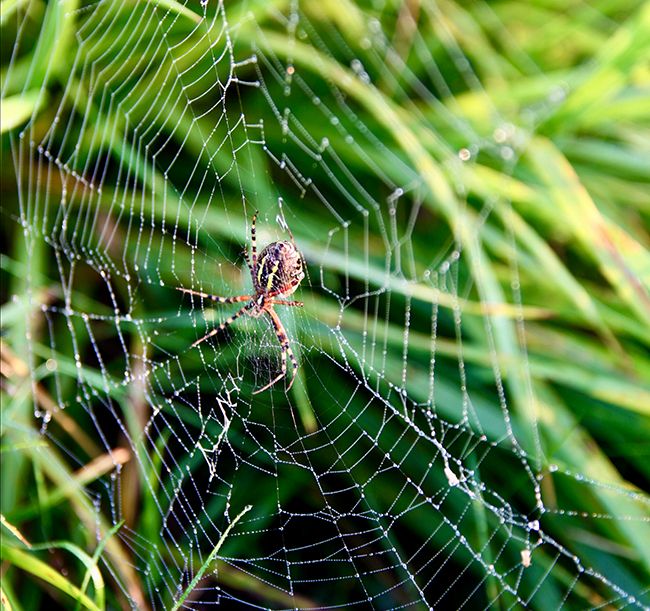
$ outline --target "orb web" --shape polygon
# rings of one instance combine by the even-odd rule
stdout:
[[[520,257],[526,256],[512,203],[481,181],[491,167],[510,176],[539,126],[563,100],[563,91],[549,84],[549,95],[529,107],[517,125],[499,108],[454,27],[453,17],[435,4],[419,3],[419,16],[379,1],[366,8],[322,2],[322,12],[308,3],[95,2],[85,5],[70,1],[48,3],[44,19],[60,19],[61,43],[26,80],[37,99],[32,119],[10,139],[27,251],[49,262],[37,275],[28,274],[28,308],[42,320],[39,336],[28,340],[33,387],[44,377],[54,407],[34,402],[44,436],[79,467],[102,453],[113,457],[113,469],[85,487],[97,515],[97,538],[123,519],[117,538],[129,561],[114,553],[102,559],[130,605],[161,608],[173,606],[244,506],[252,505],[227,536],[214,564],[183,605],[231,604],[241,608],[443,608],[643,606],[648,587],[604,574],[587,546],[567,549],[557,531],[565,527],[601,538],[600,522],[647,524],[648,497],[549,461],[549,423],[539,415],[551,398],[540,397],[526,341],[526,325],[544,318],[543,309],[524,305],[519,278]],[[309,272],[296,295],[305,308],[277,308],[300,364],[295,385],[287,392],[285,379],[263,394],[251,394],[280,371],[280,346],[267,320],[243,316],[225,332],[192,346],[237,309],[178,292],[177,287],[224,296],[247,294],[252,286],[242,251],[250,247],[251,217],[258,208],[257,248],[293,233]],[[31,44],[33,19],[18,12],[14,50],[5,84],[24,67],[24,48]],[[79,448],[50,422],[59,411],[71,413],[92,442]],[[575,496],[555,497],[552,482],[572,479]],[[495,231],[505,238],[509,253],[491,252],[487,243]],[[580,494],[598,497],[603,512],[582,511]],[[534,59],[522,53],[519,59],[534,73]],[[485,108],[479,119],[471,113],[476,103]],[[600,601],[584,599],[592,591],[600,592]]]

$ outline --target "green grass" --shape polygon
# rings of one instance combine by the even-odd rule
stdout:
[[[577,566],[589,567],[647,606],[650,602],[650,467],[650,2],[388,2],[381,13],[370,0],[303,2],[296,37],[276,15],[289,11],[290,1],[226,2],[235,62],[256,53],[260,61],[239,67],[238,79],[255,81],[261,71],[267,89],[241,86],[210,112],[203,76],[212,64],[199,2],[108,3],[95,11],[79,2],[2,1],[2,401],[1,454],[3,606],[34,610],[56,602],[65,608],[116,609],[129,599],[146,609],[152,597],[168,607],[213,594],[216,586],[269,608],[345,605],[366,596],[343,579],[344,567],[313,575],[306,564],[293,564],[294,592],[275,586],[274,575],[226,559],[264,556],[279,547],[277,506],[299,513],[317,512],[324,501],[310,469],[335,490],[362,483],[364,504],[379,515],[386,534],[369,547],[375,560],[392,565],[376,578],[370,562],[363,583],[379,609],[418,599],[428,576],[425,556],[448,559],[426,592],[434,605],[507,608],[519,603],[497,575],[535,609],[625,606],[621,594]],[[302,365],[290,396],[295,414],[281,393],[238,405],[227,423],[216,405],[218,374],[244,368],[243,397],[253,388],[257,354],[245,334],[269,340],[252,321],[237,326],[215,361],[204,362],[189,346],[203,328],[202,311],[172,290],[203,279],[206,291],[237,291],[246,280],[239,253],[248,239],[250,210],[261,209],[260,241],[272,239],[279,195],[310,274],[300,293],[305,311],[284,317]],[[422,408],[401,402],[407,310],[409,314],[406,393],[420,407],[431,401],[431,320],[436,320],[435,406],[431,434],[474,475],[473,500],[448,480],[458,469],[416,433],[430,426]],[[191,524],[206,535],[176,539],[164,503],[189,476],[209,492]],[[231,168],[233,151],[246,141],[242,127],[231,130],[243,111],[249,124],[262,124],[266,148],[277,157],[284,154],[336,209],[338,222],[308,187],[305,193],[256,145],[246,144]],[[209,480],[202,449],[181,442],[187,430],[207,443],[226,437],[235,456],[248,458],[257,468],[220,463],[219,480]],[[283,129],[262,95],[267,92],[296,135],[330,142],[322,151],[330,173]],[[89,209],[116,226],[110,248],[96,228],[72,229]],[[108,169],[100,194],[70,178],[87,165]],[[496,508],[514,507],[518,518],[538,519],[552,546],[516,520],[502,524]],[[191,167],[208,164],[224,177],[214,194],[191,173]],[[62,173],[27,146],[30,139],[72,161]],[[391,243],[391,218],[403,232],[415,207],[420,212],[404,244]],[[375,41],[376,16],[393,53],[372,53],[365,41]],[[349,539],[365,528],[353,511],[338,524]],[[400,197],[394,218],[387,212],[391,186],[418,185]],[[125,363],[122,341],[130,354],[171,365],[143,374],[141,358]],[[251,424],[274,431],[273,444],[260,434],[260,452],[251,451]],[[433,504],[417,505],[403,487],[407,476]],[[227,50],[217,19],[210,32],[215,58]],[[333,295],[387,292],[341,306]],[[202,393],[199,411],[194,388],[173,394],[183,382],[196,378]],[[439,265],[456,247],[462,253],[446,275]],[[454,580],[459,574],[475,593],[467,603]],[[71,213],[66,234],[59,225],[62,199]],[[169,580],[189,558],[192,563],[170,591]],[[116,212],[120,203],[133,212],[133,228]],[[146,428],[155,407],[167,426]],[[532,550],[530,567],[519,571],[521,550]],[[62,316],[66,304],[95,317]],[[80,255],[69,286],[69,250]],[[322,106],[335,111],[339,126],[323,119]],[[44,436],[35,409],[51,418]],[[88,414],[101,414],[102,440]],[[63,99],[62,124],[49,131]],[[359,77],[354,60],[360,60],[371,82]],[[248,125],[247,138],[259,140],[260,128]],[[467,146],[473,156],[463,163],[457,151]],[[120,320],[118,337],[114,308],[131,315]],[[481,563],[459,541],[456,525]],[[111,295],[97,270],[110,273]],[[538,484],[545,511],[540,513],[534,484]],[[227,59],[220,60],[219,77],[225,81]],[[178,152],[179,161],[170,172],[163,170]],[[408,571],[393,560],[411,557]],[[296,74],[286,92],[289,63]],[[298,546],[288,527],[286,546]],[[157,14],[150,24],[131,19]],[[136,373],[124,384],[125,367]],[[400,466],[386,470],[387,456]],[[345,374],[333,362],[350,364]]]

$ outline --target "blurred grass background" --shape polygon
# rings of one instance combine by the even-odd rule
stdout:
[[[252,48],[263,60],[236,73],[253,81],[260,69],[270,100],[283,100],[286,83],[274,62],[295,67],[314,95],[294,86],[287,104],[314,142],[326,141],[375,201],[387,201],[389,185],[421,184],[413,198],[423,208],[408,242],[415,270],[386,275],[385,208],[374,212],[365,226],[354,202],[352,178],[341,171],[339,187],[292,140],[255,88],[240,87],[225,103],[230,126],[240,114],[261,116],[267,149],[284,152],[302,174],[323,185],[342,218],[353,218],[345,239],[358,246],[368,239],[368,260],[321,230],[333,221],[323,206],[299,204],[286,177],[257,148],[222,182],[222,205],[210,204],[203,187],[184,172],[162,176],[146,152],[119,137],[110,143],[104,197],[77,205],[108,215],[112,192],[130,200],[145,190],[144,213],[190,234],[201,216],[199,276],[220,260],[234,261],[247,239],[247,213],[241,209],[242,191],[256,195],[264,213],[281,194],[291,207],[290,225],[310,268],[312,287],[305,292],[306,312],[290,323],[305,355],[295,398],[305,431],[327,430],[349,452],[350,478],[366,482],[374,468],[332,414],[345,404],[347,417],[379,438],[379,449],[403,457],[403,470],[417,482],[435,456],[421,445],[407,452],[409,437],[394,420],[383,426],[349,375],[327,393],[314,382],[339,379],[328,358],[341,359],[329,331],[339,323],[358,377],[366,373],[352,355],[361,353],[373,315],[354,305],[343,312],[319,282],[343,294],[346,283],[390,284],[391,316],[377,316],[387,355],[367,356],[365,367],[382,370],[379,393],[398,403],[387,383],[401,386],[406,302],[411,303],[407,389],[409,398],[425,404],[429,397],[432,301],[437,304],[435,429],[453,453],[477,464],[477,478],[524,515],[535,515],[533,489],[506,428],[493,371],[495,361],[504,381],[511,426],[543,494],[542,529],[567,551],[565,557],[540,545],[525,572],[504,578],[534,609],[649,606],[650,300],[650,3],[626,1],[438,2],[415,0],[380,3],[325,0],[299,3],[307,34],[295,37],[279,15],[290,14],[290,2],[228,2],[227,11],[236,61],[248,58]],[[2,516],[3,604],[16,609],[61,607],[125,608],[126,592],[139,608],[150,606],[152,584],[164,586],[165,576],[142,576],[147,565],[118,534],[126,528],[163,551],[160,511],[146,482],[155,482],[167,453],[180,452],[169,433],[142,440],[149,407],[138,384],[111,384],[109,393],[136,448],[128,448],[115,422],[106,441],[98,439],[78,393],[75,354],[93,351],[80,320],[75,348],[65,323],[39,315],[39,304],[62,305],[65,297],[45,222],[27,207],[25,194],[59,205],[66,182],[46,170],[20,135],[58,150],[80,167],[100,154],[93,133],[127,133],[153,106],[157,111],[148,139],[161,147],[161,166],[179,150],[185,169],[207,156],[222,173],[232,166],[232,148],[219,148],[226,134],[219,107],[191,121],[178,101],[207,89],[202,79],[213,57],[190,35],[203,13],[199,3],[114,3],[84,8],[79,2],[2,1]],[[138,282],[114,275],[115,298],[136,317],[164,320],[179,328],[156,341],[159,354],[182,354],[197,334],[190,318],[175,317],[168,286],[192,286],[192,252],[180,239],[174,254],[158,232],[153,239],[162,254],[148,266],[132,237],[105,256],[140,262]],[[535,532],[523,527],[506,535],[484,503],[499,503],[488,494],[467,508],[467,498],[451,496],[447,511],[485,561],[492,554],[497,572],[514,563]],[[218,583],[271,608],[344,605],[360,598],[360,592],[316,584],[291,596],[221,561]],[[501,583],[458,545],[431,588],[445,589],[462,570],[476,592],[468,599],[453,587],[440,605],[506,608],[519,603]],[[426,542],[430,557],[459,536],[445,526],[430,539],[437,512],[406,512],[396,534],[407,556]],[[126,365],[112,325],[95,328],[105,363],[83,362],[87,388],[102,390],[106,378],[118,380]],[[113,305],[100,276],[87,271],[74,284],[75,309],[112,317]],[[148,44],[161,36],[156,20],[122,56],[133,14],[156,10],[179,17],[163,35],[172,51]],[[237,506],[250,502],[244,490],[254,491],[260,522],[275,504],[275,488],[251,472],[240,484]],[[452,240],[462,246],[455,287],[424,275]],[[310,509],[310,484],[297,469],[281,478],[284,506]],[[120,520],[91,501],[107,491],[117,464],[123,465]],[[404,481],[387,473],[366,490],[372,506],[386,507]],[[80,47],[95,8],[115,18],[97,42]],[[458,424],[463,400],[458,361],[464,362],[473,412],[452,438],[446,424]],[[142,60],[168,67],[173,58],[189,87],[165,81]],[[92,259],[101,239],[91,231],[69,249]],[[342,130],[322,120],[312,96],[337,109]],[[367,50],[377,22],[390,43],[384,56]],[[376,601],[376,608],[394,608],[414,594],[397,591]],[[206,367],[194,354],[183,354],[183,372],[190,378]],[[120,105],[98,105],[99,72]],[[219,272],[218,288],[239,286],[239,272],[229,267]],[[70,137],[50,130],[61,99]],[[357,136],[352,148],[342,134],[355,133],[358,120],[383,146]],[[116,186],[122,165],[138,177],[139,187]],[[445,487],[444,471],[432,469],[426,484],[433,490]],[[201,425],[192,409],[175,411],[190,430]],[[151,457],[144,474],[131,464],[133,452]],[[610,579],[620,591],[577,569],[579,563]],[[183,467],[199,474],[199,455],[178,458]],[[140,335],[126,331],[131,354],[141,354]],[[77,52],[97,70],[80,72],[72,63]],[[239,352],[223,354],[223,370],[240,362]],[[51,419],[43,436],[33,406]],[[331,456],[314,454],[314,470],[325,469]],[[173,199],[187,189],[192,213]],[[425,560],[416,559],[410,570],[427,575]],[[344,94],[349,113],[341,111],[334,91]],[[251,555],[263,554],[267,544],[261,536]],[[223,515],[222,501],[209,506],[212,516]],[[229,556],[250,551],[232,541]],[[173,392],[179,371],[159,393]],[[466,146],[471,160],[461,164],[457,153]],[[353,60],[360,58],[368,78],[361,78]],[[217,57],[226,49],[221,38],[212,51]],[[263,422],[271,416],[255,412],[249,418]],[[202,392],[209,396],[213,382],[206,378]],[[198,101],[195,117],[211,102]],[[296,430],[285,427],[288,445]]]

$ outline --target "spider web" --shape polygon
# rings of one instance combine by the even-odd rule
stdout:
[[[373,2],[366,9],[342,3],[351,19],[344,21],[334,3],[262,2],[233,3],[99,2],[83,6],[71,0],[46,4],[43,21],[58,20],[62,43],[27,79],[41,109],[11,141],[26,247],[30,253],[44,252],[51,265],[42,277],[28,276],[30,308],[41,311],[43,337],[28,342],[35,385],[46,363],[48,386],[58,410],[66,410],[115,464],[110,474],[87,487],[98,516],[98,540],[110,525],[126,520],[118,535],[139,587],[109,554],[105,564],[132,607],[170,608],[219,542],[219,558],[183,605],[227,604],[232,608],[340,608],[643,607],[648,587],[602,573],[594,556],[565,547],[559,529],[597,530],[599,521],[647,521],[647,497],[547,462],[525,339],[525,319],[541,314],[523,307],[510,204],[487,192],[478,206],[471,198],[476,160],[510,174],[536,128],[564,98],[560,87],[531,108],[525,124],[514,126],[494,105],[440,7],[423,2],[418,26],[391,3]],[[236,310],[175,291],[179,287],[225,296],[249,293],[251,284],[241,251],[250,244],[251,217],[258,208],[258,249],[293,232],[309,271],[296,295],[305,308],[277,308],[300,364],[294,388],[285,393],[285,379],[263,394],[250,394],[278,374],[280,348],[265,319],[240,318],[228,331],[194,347],[190,346]],[[504,295],[483,244],[491,215],[499,215],[511,248]],[[18,12],[16,39],[4,86],[23,69],[23,50],[34,44],[34,11]],[[49,424],[54,412],[35,404],[44,432],[76,466],[87,463],[87,453],[57,438]],[[458,90],[471,92],[490,116],[488,131],[466,119]],[[574,497],[549,499],[548,489],[558,477],[573,480]],[[581,510],[580,494],[604,498],[602,515]],[[56,100],[46,100],[47,83],[57,76],[63,86]],[[410,40],[417,73],[404,60],[404,40]],[[250,505],[224,541],[223,531]],[[586,592],[600,591],[601,600],[584,600]],[[118,458],[117,447],[128,448],[129,460]],[[441,45],[443,64],[430,49]],[[534,60],[520,57],[534,73]],[[374,85],[393,95],[377,96]]]

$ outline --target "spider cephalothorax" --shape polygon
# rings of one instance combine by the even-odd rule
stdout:
[[[253,216],[251,230],[251,250],[250,257],[246,252],[246,260],[252,279],[254,294],[229,297],[217,296],[179,287],[178,290],[223,304],[247,302],[242,308],[206,335],[192,344],[193,347],[208,339],[227,327],[244,313],[256,318],[268,314],[282,349],[281,356],[281,372],[265,386],[255,391],[254,394],[269,388],[286,375],[288,355],[292,365],[292,376],[287,389],[293,384],[298,366],[297,361],[291,349],[286,332],[274,308],[275,305],[295,306],[303,307],[303,302],[281,299],[293,294],[304,277],[302,257],[291,236],[291,241],[277,241],[266,246],[257,256],[255,228],[257,213]]]

